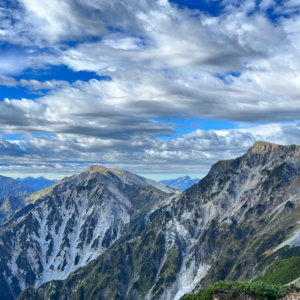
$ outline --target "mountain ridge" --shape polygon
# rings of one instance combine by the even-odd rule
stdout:
[[[298,237],[300,230],[297,216],[300,212],[300,146],[283,146],[258,142],[240,157],[226,161],[220,161],[213,165],[208,175],[195,185],[179,194],[171,196],[147,217],[139,221],[115,243],[113,247],[93,261],[75,272],[63,281],[47,282],[36,290],[29,290],[39,300],[48,295],[54,293],[58,299],[82,299],[82,294],[85,299],[168,299],[177,300],[185,294],[219,280],[229,279],[234,280],[251,279],[256,277],[277,258],[282,259],[292,255],[289,249],[282,251],[283,247],[300,247]],[[27,299],[24,291],[18,299]]]
[[[34,192],[35,190],[25,184],[14,179],[9,177],[7,177],[0,175],[0,198],[6,197],[11,195],[16,197],[21,196],[27,196]]]
[[[13,217],[6,225],[0,228],[0,267],[4,275],[0,276],[0,286],[8,286],[5,291],[10,297],[15,298],[28,286],[38,287],[45,282],[54,279],[63,279],[80,267],[93,260],[108,249],[128,228],[130,220],[140,218],[140,214],[144,216],[163,199],[177,191],[160,183],[144,178],[126,171],[118,171],[96,166],[92,166],[80,174],[64,178],[33,203],[28,211],[27,206],[18,212],[17,218]]]

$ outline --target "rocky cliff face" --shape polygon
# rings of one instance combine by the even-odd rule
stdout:
[[[104,252],[127,231],[131,219],[138,219],[146,214],[148,210],[154,209],[168,195],[173,194],[175,190],[157,182],[143,178],[126,171],[109,169],[98,166],[93,166],[81,174],[64,179],[40,199],[31,204],[30,209],[24,208],[9,222],[0,229],[0,287],[2,287],[2,295],[0,299],[15,299],[21,291],[30,286],[39,287],[42,283],[56,279],[64,279],[72,272],[92,261]]]
[[[6,197],[11,195],[16,197],[21,196],[27,196],[36,191],[32,188],[28,186],[23,183],[16,180],[15,179],[3,176],[0,175],[0,198]]]
[[[197,184],[178,195],[171,196],[160,204],[152,213],[141,220],[131,224],[129,229],[109,250],[87,265],[73,273],[65,280],[46,283],[36,290],[30,289],[20,295],[20,299],[30,299],[31,295],[39,299],[179,299],[184,294],[216,281],[227,279],[236,280],[245,279],[249,280],[261,274],[275,260],[286,258],[299,249],[300,243],[299,213],[300,209],[300,146],[280,146],[268,143],[258,142],[243,156],[233,160],[219,162],[213,165],[208,175]]]

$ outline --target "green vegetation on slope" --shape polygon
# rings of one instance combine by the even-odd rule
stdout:
[[[300,247],[294,247],[296,246],[291,247],[288,245],[285,246],[272,253],[272,251],[267,251],[264,253],[264,257],[256,267],[255,266],[256,271],[262,272],[266,267],[270,265],[276,260],[276,261],[280,261],[291,258],[296,257],[300,257]],[[283,284],[283,281],[279,283]]]
[[[278,284],[287,284],[291,282],[300,277],[300,257],[293,257],[295,258],[284,259],[286,260],[278,261],[274,262],[266,271],[264,275],[261,275],[257,277],[254,281],[259,281],[267,283]]]
[[[30,204],[30,203],[34,202],[43,196],[45,196],[45,195],[50,193],[51,191],[52,193],[53,188],[55,185],[52,186],[44,189],[43,189],[39,191],[37,191],[33,193],[26,198],[26,204]]]
[[[261,282],[247,282],[243,281],[239,282],[221,281],[216,283],[212,286],[205,289],[200,289],[197,294],[190,294],[182,297],[181,300],[212,300],[214,296],[219,294],[234,297],[244,294],[255,297],[259,300],[274,300],[285,296],[290,293],[294,292],[298,292],[300,290],[295,285],[289,286],[277,285],[269,284]]]

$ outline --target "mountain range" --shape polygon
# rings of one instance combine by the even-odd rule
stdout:
[[[0,225],[5,222],[13,216],[16,212],[18,210],[26,205],[26,198],[36,190],[28,186],[23,183],[11,178],[0,175]]]
[[[15,196],[25,196],[29,195],[35,191],[32,187],[28,186],[22,182],[20,182],[12,178],[7,177],[3,176],[0,175],[0,198],[2,198],[10,195]]]
[[[59,181],[57,180],[49,180],[43,177],[33,178],[35,177],[28,177],[24,178],[18,178],[15,180],[22,182],[28,186],[32,188],[36,191],[38,191],[49,187]]]
[[[15,179],[6,177],[0,175],[0,225],[4,223],[10,219],[18,210],[29,204],[43,193],[39,192],[35,192],[42,189],[46,189],[57,182],[57,180],[52,181],[46,179],[42,177],[37,178],[29,177],[23,179],[19,178]]]
[[[165,180],[159,181],[162,183],[166,185],[183,191],[184,190],[190,187],[194,184],[200,181],[200,179],[192,179],[192,178],[188,176],[183,176],[185,177],[180,177],[176,179]]]
[[[0,290],[0,299],[37,300],[61,300],[124,299],[129,300],[154,299],[179,300],[183,295],[222,280],[250,280],[276,277],[283,270],[276,267],[279,263],[283,265],[293,257],[300,257],[300,147],[295,145],[283,146],[258,141],[243,156],[214,164],[206,177],[181,193],[174,189],[125,171],[96,166],[92,166],[81,174],[65,178],[21,210],[0,228]],[[288,272],[285,283],[297,280],[299,274],[292,268]]]

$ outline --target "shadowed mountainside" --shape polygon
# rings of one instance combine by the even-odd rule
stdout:
[[[27,185],[12,178],[7,177],[3,176],[0,175],[0,198],[6,197],[11,195],[16,197],[21,196],[27,196],[34,192],[35,190]]]

